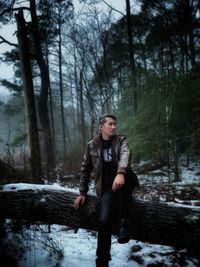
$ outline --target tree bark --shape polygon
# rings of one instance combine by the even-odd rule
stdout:
[[[80,71],[79,85],[80,93],[80,124],[81,140],[81,152],[83,153],[84,151],[86,139],[85,128],[85,114],[84,103],[84,99],[83,94],[84,96],[83,89],[83,71],[84,65]]]
[[[43,54],[41,41],[39,29],[38,20],[36,12],[36,7],[35,0],[30,0],[30,7],[32,23],[32,30],[34,45],[34,55],[40,70],[41,78],[41,89],[38,104],[38,112],[40,124],[42,130],[42,134],[43,156],[45,157],[46,165],[46,173],[48,178],[51,179],[55,166],[55,157],[53,148],[52,133],[50,126],[49,114],[48,107],[48,97],[50,81],[48,69],[47,65],[44,58],[44,54]]]
[[[133,105],[134,113],[136,113],[138,108],[138,99],[137,86],[136,75],[136,71],[134,55],[133,39],[132,28],[131,10],[130,4],[130,0],[126,0],[126,10],[127,24],[128,38],[129,50],[130,64],[131,72],[133,83]]]
[[[26,113],[26,119],[28,127],[27,128],[30,153],[29,162],[30,162],[31,176],[33,182],[41,182],[42,173],[40,149],[39,142],[39,138],[37,122],[34,91],[33,84],[31,64],[30,60],[28,43],[27,36],[26,26],[22,10],[16,15],[17,27],[17,33],[19,48],[19,52],[22,76],[24,93]]]
[[[56,150],[56,145],[55,130],[54,113],[53,105],[53,101],[52,90],[50,80],[49,78],[49,104],[50,118],[50,122],[52,133],[52,140],[54,155]],[[48,60],[49,56],[48,47],[48,42],[46,42],[46,55],[45,55],[47,64],[48,74],[49,72],[49,58]],[[55,163],[56,161],[56,154],[55,156]]]
[[[184,4],[186,25],[189,39],[189,44],[188,44],[190,51],[190,58],[192,66],[193,67],[195,66],[196,62],[195,44],[194,37],[194,22],[192,16],[192,9],[195,8],[191,5],[189,0],[186,0]]]
[[[61,120],[62,133],[63,143],[63,160],[67,159],[66,158],[67,152],[67,148],[66,127],[65,116],[64,101],[63,82],[62,62],[62,43],[61,24],[61,18],[60,9],[59,7],[58,22],[58,45],[59,63],[59,83],[60,101]]]
[[[23,184],[25,189],[18,190],[19,184],[4,185],[0,190],[0,219],[10,218],[20,220],[27,220],[30,222],[41,222],[51,224],[56,224],[67,225],[76,228],[81,228],[97,230],[98,221],[97,204],[97,199],[93,196],[88,196],[86,203],[79,210],[75,210],[73,206],[74,199],[77,197],[77,194],[71,190],[62,188],[56,189],[52,186],[43,186],[39,185]],[[151,202],[147,201],[133,199],[130,208],[129,217],[131,226],[132,236],[134,239],[157,244],[176,246],[180,248],[187,248],[199,252],[200,234],[200,207],[190,207],[182,205],[170,205],[166,203]]]

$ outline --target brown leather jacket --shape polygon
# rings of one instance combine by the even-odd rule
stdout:
[[[102,169],[103,157],[102,155],[103,151],[101,137],[99,134],[95,138],[88,142],[87,147],[82,164],[81,170],[81,174],[79,190],[81,195],[86,195],[88,191],[88,186],[90,177],[91,175],[94,180],[96,188],[97,197],[100,198],[101,194],[102,186]],[[113,137],[111,147],[114,160],[117,165],[117,173],[120,172],[125,174],[130,160],[130,150],[127,141],[126,137],[121,135],[117,135]]]

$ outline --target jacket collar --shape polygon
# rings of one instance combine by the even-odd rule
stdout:
[[[102,137],[101,133],[100,133],[96,135],[93,139],[95,143],[99,146],[101,146],[102,142]],[[116,142],[116,141],[119,136],[120,135],[115,134],[117,135],[113,136],[111,140],[112,140],[112,144]]]

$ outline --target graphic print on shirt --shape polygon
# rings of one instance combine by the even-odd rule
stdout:
[[[112,160],[112,152],[111,147],[107,148],[104,148],[103,152],[104,156],[104,162],[111,162]]]

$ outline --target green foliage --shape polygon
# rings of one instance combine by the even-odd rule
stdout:
[[[131,109],[130,99],[131,99],[130,87],[128,86],[123,89],[126,97],[122,98],[120,104],[118,113],[120,124],[120,132],[124,132],[128,137],[131,147],[136,158],[138,157],[147,159],[164,160],[166,161],[169,152],[172,151],[174,144],[177,148],[179,153],[188,151],[197,153],[197,149],[195,147],[199,149],[199,130],[200,121],[199,113],[200,109],[199,96],[199,90],[196,89],[200,83],[197,73],[192,71],[189,75],[185,76],[175,75],[174,74],[167,78],[159,76],[155,74],[149,74],[142,86],[139,88],[140,92],[139,93],[140,99],[137,113],[133,116]]]
[[[5,80],[1,80],[0,83],[5,87],[11,91],[14,92],[21,93],[22,91],[22,86],[19,86],[15,83],[11,83],[10,81],[3,79]]]
[[[27,134],[24,133],[24,134],[19,135],[15,137],[11,144],[12,147],[15,147],[22,144],[23,143],[24,143],[27,137]]]
[[[15,1],[11,0],[1,0],[0,3],[0,22],[5,23],[3,24],[10,23],[12,18],[13,18],[13,13],[11,12],[5,12],[4,16],[2,15],[4,12],[4,10],[8,10],[12,9],[14,4],[15,4]]]
[[[13,116],[22,109],[21,108],[21,107],[10,105],[12,104],[5,104],[4,109],[4,113],[9,116]]]
[[[71,24],[70,18],[76,18],[71,1],[53,1],[53,5],[48,0],[41,0],[36,2],[40,34],[44,49],[49,61],[49,68],[53,70],[50,75],[53,98],[57,146],[61,150],[63,145],[58,142],[61,138],[61,131],[59,107],[59,100],[57,96],[57,91],[59,80],[57,70],[58,58],[53,55],[59,33],[62,38],[62,60],[64,92],[66,108],[66,123],[68,132],[68,148],[69,156],[78,154],[80,135],[77,130],[80,126],[80,82],[82,78],[83,106],[85,117],[85,130],[88,134],[90,121],[94,121],[101,112],[116,112],[118,119],[119,131],[127,136],[133,152],[133,157],[160,160],[165,160],[175,150],[179,153],[187,152],[193,155],[199,155],[200,147],[200,96],[199,37],[199,20],[197,12],[199,1],[174,1],[140,0],[141,9],[138,13],[131,16],[132,23],[135,70],[131,72],[130,63],[130,55],[127,31],[127,17],[123,16],[116,22],[112,21],[108,14],[104,18],[98,14],[97,9],[92,9],[94,2],[100,1],[80,1],[91,5],[91,9],[86,10]],[[15,103],[8,104],[3,109],[8,119],[16,119],[16,114],[21,112]],[[15,69],[19,70],[19,58],[17,50],[3,56],[9,62],[16,62]],[[16,134],[12,140],[13,146],[23,141],[23,131]],[[21,88],[4,80],[4,86],[16,91]],[[37,77],[38,72],[33,59],[34,85],[38,86]],[[0,4],[6,3],[4,7],[10,7],[13,1],[0,1]],[[135,92],[137,90],[137,111],[134,110]],[[8,19],[7,15],[3,15],[1,19]],[[31,31],[32,24],[28,23],[29,30]]]
[[[199,155],[200,147],[200,88],[200,78],[199,74],[200,70],[200,65],[197,64],[195,68],[188,75],[185,80],[185,85],[187,85],[188,94],[187,96],[190,100],[187,106],[188,118],[188,128],[190,144],[191,144],[189,148],[191,153],[197,155]]]
[[[2,104],[0,109],[1,115],[1,122],[0,135],[3,140],[14,147],[20,144],[22,144],[25,138],[25,131],[26,127],[25,126],[24,105],[23,99],[21,95],[20,94],[16,94],[16,95],[11,96],[9,102],[5,104],[5,103]]]
[[[50,45],[55,45],[55,39],[59,32],[58,27],[58,26],[63,24],[67,22],[73,13],[73,6],[71,0],[67,1],[63,0],[55,0],[53,4],[53,6],[51,1],[44,0],[40,0],[38,3],[37,8],[39,10],[40,14],[38,17],[40,30],[40,34],[41,40],[45,43],[46,41]]]

